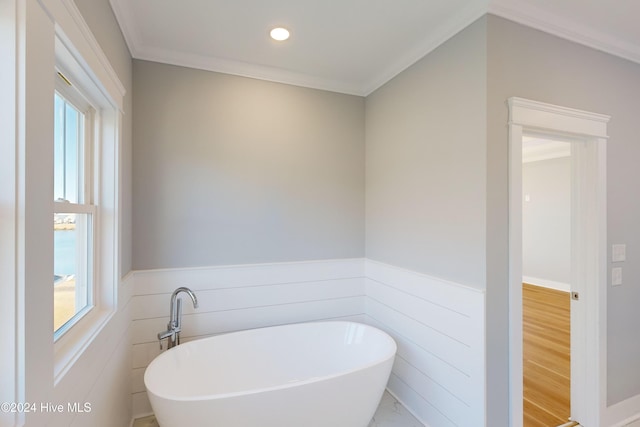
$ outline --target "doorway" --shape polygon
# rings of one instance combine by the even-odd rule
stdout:
[[[524,134],[523,138],[522,157],[522,232],[523,354],[523,395],[524,427],[539,427],[558,426],[567,423],[571,417],[570,392],[570,365],[571,331],[570,315],[571,267],[571,141],[540,134]]]
[[[571,315],[571,418],[582,423],[584,427],[598,427],[605,406],[606,324],[606,147],[608,116],[517,98],[509,98],[509,111],[509,277],[510,333],[510,426],[523,427],[523,365],[522,248],[522,142],[524,133],[540,133],[571,140],[571,237],[570,241],[571,263],[571,289],[578,299],[572,300]]]

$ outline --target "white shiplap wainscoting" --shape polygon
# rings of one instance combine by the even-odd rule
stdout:
[[[58,383],[54,391],[53,402],[85,402],[91,405],[91,411],[65,411],[50,417],[46,425],[50,427],[76,427],[91,426],[100,427],[123,426],[128,422],[130,404],[126,397],[130,387],[129,375],[130,371],[131,351],[130,341],[132,308],[131,301],[132,295],[133,273],[119,280],[117,310],[75,361],[73,366]]]
[[[134,417],[152,413],[143,382],[144,369],[160,352],[156,334],[165,329],[168,321],[170,295],[178,286],[187,286],[195,292],[199,301],[199,308],[194,310],[189,300],[185,299],[182,337],[183,341],[239,330],[298,322],[343,319],[369,323],[389,333],[397,342],[399,349],[387,389],[427,426],[484,426],[485,377],[484,291],[479,290],[377,262],[363,259],[336,260],[181,269],[138,271],[134,274],[134,294],[131,302],[132,308],[133,377],[132,386]]]
[[[485,312],[485,297],[483,291],[366,259],[365,264],[366,286],[366,308],[367,322],[389,333],[399,345],[396,359],[388,386],[389,391],[409,409],[414,415],[428,426],[448,427],[459,426],[485,426]]]
[[[143,381],[144,369],[160,352],[156,334],[166,329],[169,315],[170,295],[177,287],[187,286],[196,293],[200,307],[194,310],[188,297],[183,302],[184,317],[181,337],[183,341],[228,332],[298,322],[326,320],[345,320],[364,321],[365,295],[364,259],[335,260],[178,269],[139,271],[135,272],[132,333],[133,355],[133,377],[132,385],[134,418],[151,412]]]

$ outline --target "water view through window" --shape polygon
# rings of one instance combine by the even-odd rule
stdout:
[[[85,172],[88,168],[85,152],[84,114],[66,99],[56,93],[54,101],[54,195],[55,207],[53,220],[54,224],[54,332],[58,335],[69,327],[92,306],[91,284],[92,256],[92,220],[93,206],[86,204],[91,198],[87,191],[90,187]]]
[[[90,218],[85,214],[54,214],[54,331],[56,331],[84,309],[90,304],[88,265],[89,243],[88,234]]]
[[[75,304],[76,264],[76,245],[75,218],[71,215],[67,215],[54,214],[54,332],[74,316],[76,311]]]

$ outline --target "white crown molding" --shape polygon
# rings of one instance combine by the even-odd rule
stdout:
[[[110,4],[123,35],[126,43],[133,58],[137,58],[139,53],[138,49],[141,44],[140,38],[136,28],[135,19],[132,13],[132,8],[126,1],[118,0],[109,0]]]
[[[151,47],[144,45],[136,28],[135,19],[128,1],[124,0],[109,0],[133,58],[215,72],[310,88],[359,96],[365,96],[358,84],[327,79],[307,74],[293,72],[288,70],[226,59]]]
[[[362,91],[365,97],[367,96],[388,82],[403,71],[423,58],[481,17],[487,13],[487,5],[485,1],[473,2],[449,19],[441,23],[438,27],[433,29],[425,39],[421,40],[411,49],[399,59],[386,68],[363,86]]]
[[[520,0],[492,0],[488,8],[488,13],[501,17],[544,32],[609,54],[629,60],[636,63],[640,63],[640,47],[611,36],[583,25],[578,24],[567,19],[542,10],[529,2]]]
[[[137,46],[137,54],[134,58],[139,59],[198,69],[286,84],[352,95],[364,96],[358,85],[346,82],[328,79],[302,73],[298,73],[278,68],[225,59],[175,51],[155,48]]]
[[[150,46],[145,46],[137,29],[131,5],[127,0],[109,0],[133,58],[146,60],[234,75],[359,96],[367,96],[444,43],[483,15],[489,13],[550,34],[635,62],[640,64],[640,47],[567,20],[544,11],[523,0],[481,0],[469,2],[467,6],[449,19],[444,21],[398,59],[366,81],[360,82],[327,79],[307,73],[299,73],[279,68],[259,65],[227,59],[174,51]]]
[[[126,0],[109,0],[133,58],[246,77],[358,96],[367,96],[438,47],[486,13],[488,0],[474,1],[450,19],[445,21],[437,28],[430,32],[427,38],[419,42],[406,54],[366,82],[353,82],[333,80],[303,73],[298,73],[279,68],[257,65],[239,61],[174,51],[144,45],[139,34],[136,30],[135,20],[131,7]]]

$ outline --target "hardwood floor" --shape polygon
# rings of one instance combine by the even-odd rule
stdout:
[[[570,298],[569,293],[540,287],[524,283],[523,288],[523,362],[524,384],[524,427],[553,427],[566,423],[570,415]]]

